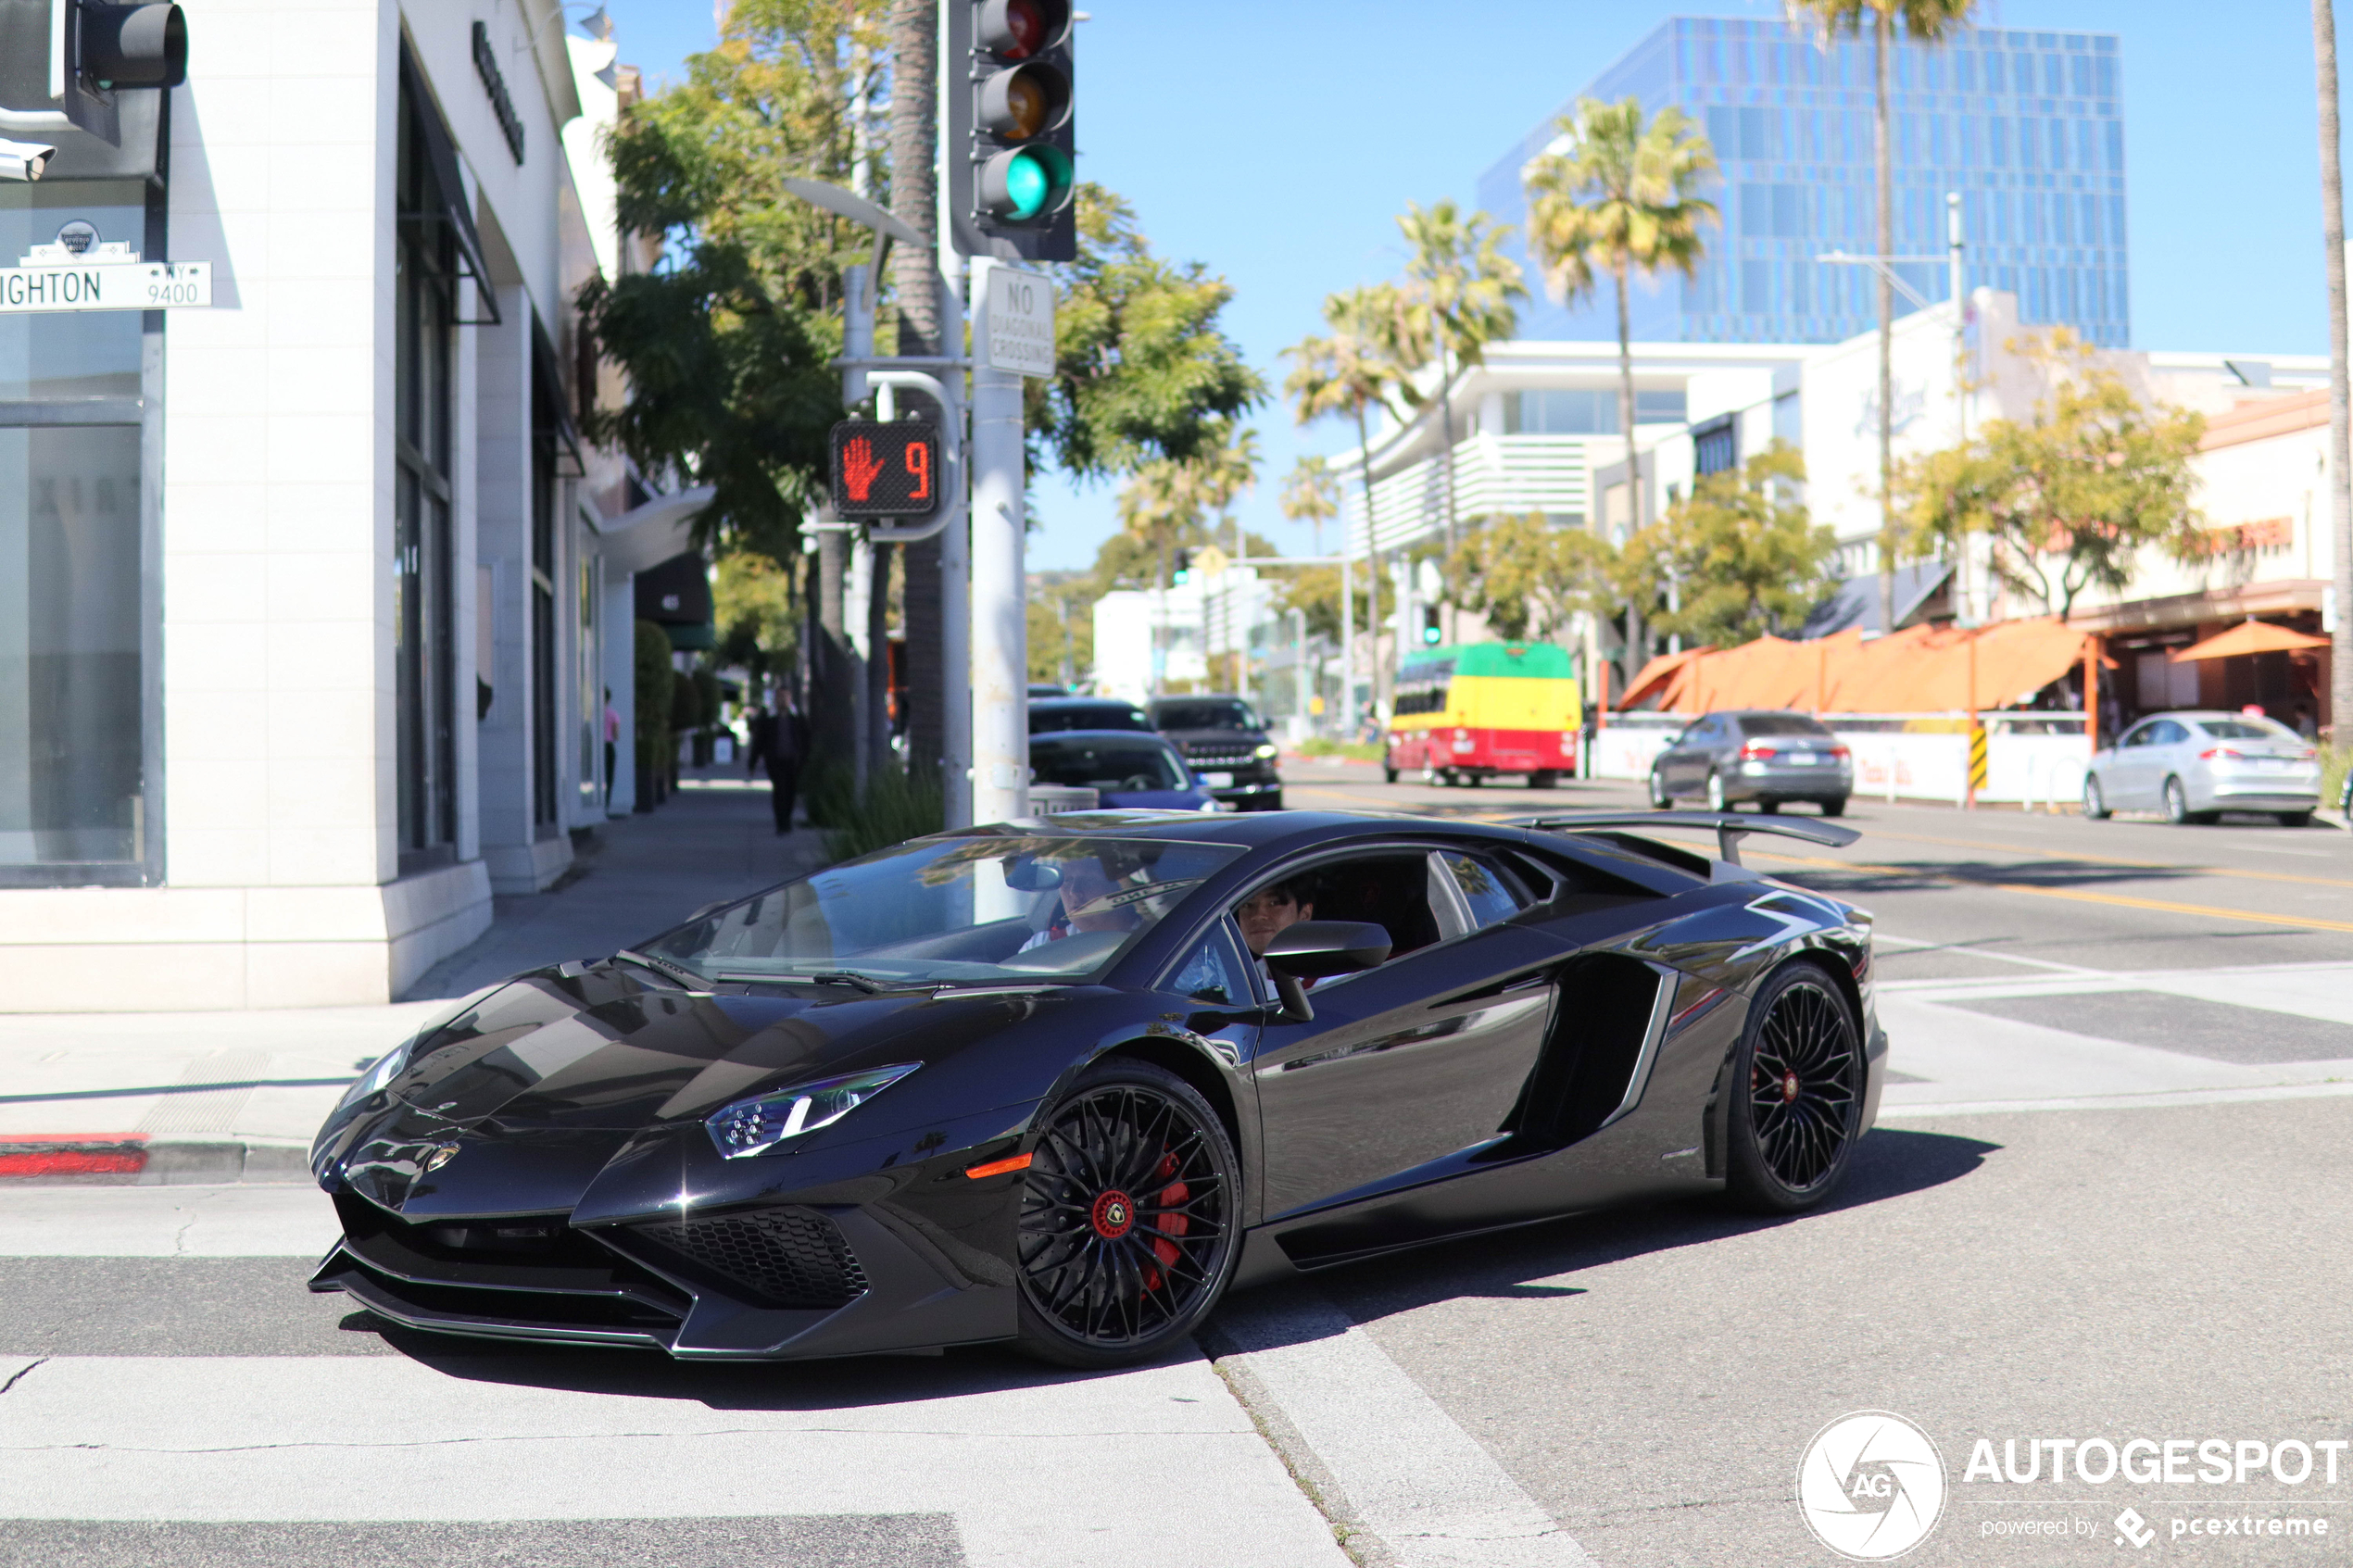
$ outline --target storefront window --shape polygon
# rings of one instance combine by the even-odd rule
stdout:
[[[403,72],[398,177],[396,399],[396,420],[395,645],[399,845],[404,873],[450,859],[455,837],[450,446],[452,341],[457,249],[419,117],[437,112],[410,93],[409,73]]]
[[[143,319],[138,312],[0,313],[0,884],[139,883],[152,879],[146,631],[143,423],[153,412],[143,388]],[[141,254],[148,211],[138,182],[0,186],[0,268],[36,259],[35,247],[64,247],[50,255]]]

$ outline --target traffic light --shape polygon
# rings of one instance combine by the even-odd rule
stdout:
[[[180,6],[165,3],[117,5],[78,0],[66,7],[69,56],[79,74],[99,89],[173,87],[185,83],[188,32]]]
[[[1184,585],[1189,583],[1191,575],[1191,559],[1192,552],[1189,549],[1178,549],[1174,554],[1173,562],[1172,583],[1176,585]]]
[[[1420,633],[1422,642],[1427,646],[1437,646],[1441,640],[1440,609],[1436,607],[1425,605],[1421,609],[1422,625]]]
[[[1073,200],[1076,182],[1070,0],[944,0],[950,8],[948,169],[952,209],[967,246],[976,238],[1000,258],[1066,261],[1076,256]]]
[[[927,517],[938,508],[940,494],[940,452],[937,427],[925,421],[904,420],[889,421],[843,420],[831,429],[831,490],[836,516],[845,520]]]

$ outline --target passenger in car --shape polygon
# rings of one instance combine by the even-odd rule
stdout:
[[[1315,907],[1305,880],[1296,878],[1265,885],[1236,907],[1235,916],[1246,945],[1253,958],[1262,958],[1268,944],[1283,930],[1299,922],[1315,918]]]

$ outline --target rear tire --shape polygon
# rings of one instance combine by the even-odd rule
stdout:
[[[1541,771],[1529,774],[1527,781],[1528,788],[1548,790],[1557,787],[1556,774],[1548,771]]]
[[[1859,1134],[1867,1070],[1859,1030],[1843,990],[1824,968],[1802,960],[1780,969],[1757,993],[1735,1059],[1727,1140],[1727,1197],[1735,1206],[1758,1213],[1789,1214],[1818,1207],[1831,1196],[1846,1173]]]
[[[1839,797],[1819,802],[1820,814],[1826,818],[1838,818],[1844,814],[1847,805],[1847,797]]]
[[[1149,1360],[1183,1342],[1222,1298],[1239,1258],[1242,1205],[1239,1161],[1220,1118],[1193,1087],[1162,1067],[1114,1057],[1088,1069],[1038,1121],[1033,1164],[1021,1177],[1017,1218],[1018,1348],[1035,1359],[1067,1367],[1102,1369]]]
[[[2105,799],[2104,790],[2096,777],[2087,774],[2083,787],[2082,814],[2088,820],[2104,820],[2109,817],[2110,810]]]
[[[1764,797],[1757,802],[1758,809],[1765,814],[1778,814],[1781,802],[1776,798]]]
[[[2308,811],[2279,812],[2277,819],[2283,828],[2297,829],[2309,827],[2314,813]]]

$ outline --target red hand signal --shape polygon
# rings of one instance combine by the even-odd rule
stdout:
[[[866,502],[870,496],[874,482],[882,470],[882,464],[874,457],[871,443],[863,436],[851,438],[845,447],[843,464],[845,483],[851,502]]]

